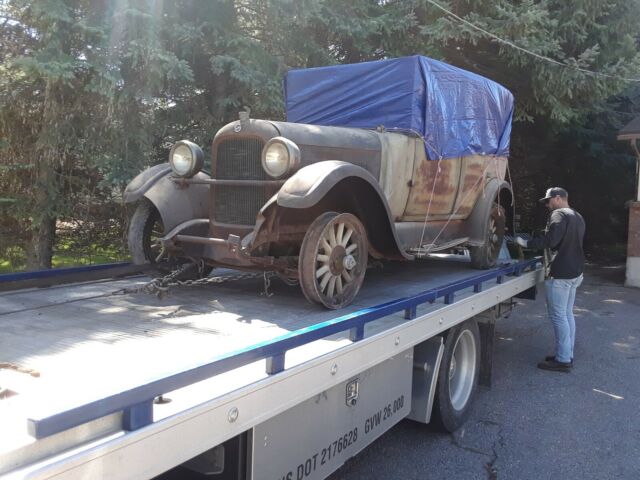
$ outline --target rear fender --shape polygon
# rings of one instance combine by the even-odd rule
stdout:
[[[512,204],[511,200],[513,197],[512,188],[508,182],[494,178],[492,178],[485,186],[482,194],[478,199],[474,208],[470,216],[466,221],[469,226],[469,239],[468,244],[476,246],[480,246],[484,244],[487,226],[491,212],[492,207],[494,202],[498,202],[504,209],[507,219],[506,225],[510,228],[510,220],[512,216]]]
[[[125,189],[124,200],[127,203],[135,202],[145,197],[154,204],[161,216],[165,231],[169,231],[178,225],[189,220],[203,218],[209,218],[209,185],[197,184],[189,184],[181,185],[173,181],[171,169],[168,164],[161,164],[150,168],[138,175]],[[199,179],[208,179],[211,177],[202,171],[192,178]]]

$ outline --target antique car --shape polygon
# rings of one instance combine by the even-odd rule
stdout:
[[[157,165],[141,173],[126,187],[125,202],[139,202],[130,225],[128,242],[134,263],[157,263],[172,259],[202,260],[208,268],[223,266],[242,270],[278,272],[281,276],[298,280],[306,299],[334,310],[352,303],[362,285],[369,259],[408,261],[434,252],[467,248],[474,268],[488,268],[495,265],[511,212],[512,193],[510,184],[505,180],[513,100],[509,91],[488,79],[425,57],[417,57],[290,71],[286,79],[287,122],[253,119],[244,111],[239,119],[219,129],[212,143],[211,173],[203,172],[204,150],[186,139],[172,146],[168,164]]]

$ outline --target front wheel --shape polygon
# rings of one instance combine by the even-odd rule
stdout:
[[[138,205],[131,219],[128,232],[128,247],[133,263],[137,265],[149,264],[162,276],[179,267],[189,260],[178,257],[172,258],[161,247],[160,239],[165,235],[165,229],[159,212],[153,203],[145,198]],[[193,279],[208,275],[213,268],[205,265],[201,271],[190,270],[179,276],[179,280]]]
[[[301,247],[298,266],[300,283],[304,295],[310,302],[322,305],[329,309],[338,309],[349,305],[357,295],[362,284],[366,272],[368,256],[368,243],[365,229],[359,219],[351,214],[345,213],[327,212],[318,217],[311,225],[306,233]]]
[[[442,431],[453,432],[462,426],[468,416],[476,394],[480,361],[480,338],[478,326],[475,319],[471,319],[448,331],[445,340],[444,351],[439,372],[435,396],[433,425]]]

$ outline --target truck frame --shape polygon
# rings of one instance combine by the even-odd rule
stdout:
[[[222,283],[215,290],[215,308],[198,308],[204,287],[175,289],[165,302],[141,295],[112,295],[145,282],[139,277],[28,290],[12,290],[0,294],[0,320],[3,324],[0,352],[0,372],[0,421],[3,425],[0,446],[0,479],[152,478],[179,465],[219,478],[242,479],[276,478],[285,480],[325,478],[403,418],[436,425],[447,432],[460,428],[471,408],[477,383],[490,385],[495,321],[513,308],[513,297],[535,298],[536,285],[544,279],[540,260],[507,261],[488,271],[472,270],[463,255],[435,255],[426,260],[369,278],[357,303],[345,311],[317,311],[282,283],[273,297],[246,292],[264,281],[257,277]],[[0,282],[16,282],[17,276],[5,276]]]

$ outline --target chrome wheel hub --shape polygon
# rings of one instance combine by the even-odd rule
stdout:
[[[450,364],[449,373],[449,396],[451,404],[455,410],[463,410],[466,406],[473,388],[476,370],[476,345],[475,338],[469,330],[464,330],[457,339],[454,349]]]
[[[346,255],[343,259],[343,267],[347,270],[352,270],[356,267],[357,263],[355,259],[352,255]]]

